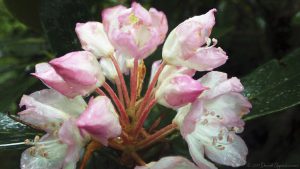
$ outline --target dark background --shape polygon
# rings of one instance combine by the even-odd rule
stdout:
[[[130,1],[122,0],[25,0],[0,0],[0,112],[5,113],[10,112],[14,113],[18,111],[17,104],[23,93],[27,94],[46,87],[29,75],[34,71],[34,65],[39,62],[48,61],[52,58],[57,57],[74,50],[80,50],[80,46],[74,30],[75,22],[83,22],[91,20],[101,21],[100,13],[103,8],[119,4],[129,5]],[[281,59],[291,52],[299,48],[300,42],[300,0],[191,0],[141,0],[140,2],[147,8],[152,6],[166,14],[169,24],[169,31],[187,18],[205,13],[212,8],[218,9],[216,16],[216,25],[213,30],[212,37],[218,38],[218,45],[226,51],[229,57],[229,62],[217,69],[226,72],[231,76],[243,77],[250,73],[259,66],[273,59]],[[280,165],[284,168],[300,168],[300,117],[299,106],[284,110],[278,113],[247,121],[244,132],[242,136],[249,147],[248,164],[240,168],[275,168]],[[24,147],[14,147],[0,150],[0,156],[1,168],[6,169],[18,168],[20,155]],[[6,128],[5,132],[0,133],[0,143],[20,141],[24,138],[32,136],[34,132],[22,126]],[[110,157],[103,156],[104,152],[99,152],[92,158],[97,159],[98,155],[103,160],[98,160],[98,169],[100,165],[104,168],[118,168]],[[185,156],[186,152],[180,152],[180,147],[185,147],[184,143],[175,143],[170,146],[166,144],[167,149],[179,149],[172,151]],[[160,49],[145,61],[148,66],[155,60],[160,59]],[[220,168],[231,168],[229,167],[220,166]],[[158,159],[152,155],[151,159]]]

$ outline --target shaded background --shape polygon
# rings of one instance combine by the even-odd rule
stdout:
[[[74,30],[76,22],[84,22],[92,20],[101,21],[100,13],[103,8],[119,4],[129,5],[130,1],[122,0],[32,0],[0,0],[0,112],[5,113],[10,112],[14,113],[18,111],[17,103],[23,93],[28,94],[39,89],[45,88],[42,83],[30,76],[34,69],[34,65],[39,62],[48,61],[53,58],[75,50],[80,50],[80,46]],[[212,8],[217,8],[216,19],[217,23],[211,37],[217,38],[221,47],[226,51],[229,56],[228,62],[217,70],[226,71],[231,76],[243,77],[259,66],[273,59],[280,59],[299,48],[300,42],[300,0],[223,0],[142,0],[138,1],[148,8],[152,6],[164,12],[168,19],[170,30],[189,17],[205,13]],[[262,166],[272,168],[276,168],[277,164],[287,166],[291,168],[300,168],[300,115],[298,106],[286,110],[279,113],[247,121],[244,132],[242,136],[249,147],[248,164],[242,168],[258,168]],[[0,132],[0,143],[21,141],[34,135],[34,131],[20,125],[4,126],[0,127],[5,128],[5,132]],[[0,149],[0,156],[1,168],[6,169],[18,168],[20,155],[25,147],[15,147],[8,149]],[[96,163],[90,165],[109,169],[125,167],[117,166],[113,160],[116,157],[108,157],[103,154],[107,151],[114,155],[119,155],[108,149],[95,154],[94,159],[98,159]],[[163,149],[160,155],[172,153],[189,156],[185,150],[186,145],[176,137],[173,144],[166,143],[156,149]],[[160,59],[161,48],[145,61],[148,66],[155,60]],[[0,122],[9,121],[5,116],[1,115]],[[149,155],[145,159],[157,159],[158,156]],[[153,152],[159,152],[154,148]],[[262,79],[265,77],[257,77]]]

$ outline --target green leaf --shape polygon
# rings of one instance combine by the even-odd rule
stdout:
[[[41,133],[39,133],[36,131],[20,123],[15,121],[9,117],[5,114],[0,112],[0,150],[8,149],[12,150],[21,149],[23,149],[29,146],[24,145],[16,145],[12,146],[11,144],[16,143],[22,143],[24,140],[29,139],[33,139],[36,135],[40,135],[41,137]]]
[[[249,75],[241,79],[245,89],[244,95],[248,97],[253,106],[252,111],[243,119],[247,120],[266,115],[286,109],[299,104],[300,102],[300,65],[299,67],[300,59],[300,49],[298,49],[288,55],[281,60],[273,60],[259,67],[253,72]]]

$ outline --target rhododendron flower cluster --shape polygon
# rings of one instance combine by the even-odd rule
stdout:
[[[228,78],[226,73],[211,70],[224,64],[228,58],[226,54],[220,47],[216,47],[218,40],[209,38],[214,25],[216,9],[212,9],[205,14],[187,19],[176,27],[166,37],[168,30],[167,20],[164,13],[152,8],[148,10],[134,2],[130,9],[120,5],[106,9],[102,13],[102,23],[96,22],[77,23],[75,29],[83,50],[70,52],[47,63],[37,64],[34,76],[41,80],[48,88],[22,97],[20,105],[24,110],[18,113],[20,121],[47,133],[41,138],[37,137],[33,140],[26,140],[26,144],[33,146],[23,152],[21,159],[21,169],[75,169],[78,164],[83,169],[94,151],[103,147],[109,147],[121,153],[120,160],[123,164],[136,169],[199,169],[217,168],[212,162],[235,167],[245,165],[247,152],[247,148],[244,142],[237,134],[243,131],[244,123],[241,117],[249,112],[251,105],[242,94],[243,87],[237,77]],[[189,151],[193,161],[179,156],[172,156],[164,157],[153,162],[144,161],[140,153],[176,131],[180,132],[182,137],[188,145]],[[149,128],[145,128],[144,124],[156,103],[162,105],[177,113],[172,123],[158,129],[159,118]],[[143,60],[150,56],[164,41],[162,53],[162,59],[154,62],[151,69],[149,84],[144,83],[145,74],[147,70]],[[209,71],[199,79],[192,78],[197,71]],[[142,93],[143,86],[146,92]]]

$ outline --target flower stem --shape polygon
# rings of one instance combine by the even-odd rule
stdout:
[[[140,132],[139,131],[142,127],[150,112],[150,111],[155,104],[156,104],[156,100],[154,99],[152,100],[151,100],[149,104],[144,110],[141,114],[141,115],[138,120],[135,128],[134,132],[136,135]]]
[[[122,122],[124,119],[127,124],[129,123],[129,119],[125,109],[123,105],[121,103],[117,96],[111,87],[105,82],[104,81],[103,86],[109,94],[112,99],[116,105],[116,106],[120,112],[121,120]]]
[[[130,154],[133,159],[140,165],[142,166],[146,165],[146,164],[140,156],[135,152],[131,152]]]
[[[118,63],[114,56],[113,55],[110,57],[115,67],[120,81],[121,87],[122,88],[125,101],[127,108],[129,105],[129,101],[130,101],[126,85],[124,78],[124,77],[121,71]]]
[[[147,147],[156,142],[160,140],[166,136],[171,133],[175,130],[177,125],[173,123],[171,124],[170,124],[161,129],[155,133],[151,135],[143,141],[141,142],[137,145],[138,149],[142,149]]]
[[[120,81],[121,80],[117,78],[115,81],[117,87],[118,95],[119,98],[123,106],[124,106],[124,98],[122,89]]]
[[[106,95],[100,88],[96,88],[96,93],[97,93],[101,96],[106,96]]]
[[[139,62],[138,64],[138,59],[134,59],[134,66],[132,70],[131,69],[130,84],[131,90],[130,88],[131,93],[130,98],[131,99],[130,102],[130,107],[134,107],[136,101],[137,93],[137,80],[138,66]]]
[[[84,155],[83,159],[81,163],[80,169],[84,169],[93,152],[97,149],[101,148],[103,146],[100,143],[93,141],[90,143],[89,143],[86,149],[86,151]]]
[[[150,84],[142,101],[142,102],[137,111],[137,115],[140,116],[143,111],[143,110],[151,97],[150,98],[153,88],[154,88],[159,76],[163,69],[166,64],[164,61],[160,64],[160,65],[151,82],[150,83]]]

